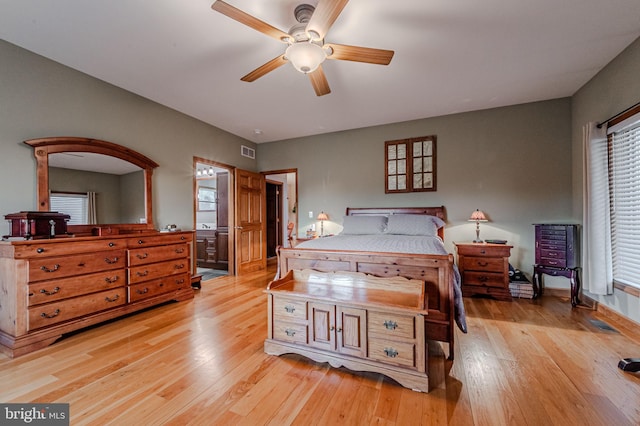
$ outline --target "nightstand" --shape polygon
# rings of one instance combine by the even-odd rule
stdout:
[[[512,297],[509,288],[509,263],[510,251],[513,246],[502,244],[478,243],[455,243],[458,257],[458,266],[462,281],[462,290],[463,296],[488,295],[500,300],[511,301]]]

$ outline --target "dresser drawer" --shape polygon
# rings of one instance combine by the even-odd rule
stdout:
[[[190,285],[190,278],[188,274],[180,274],[162,278],[128,286],[128,298],[129,302],[133,302],[155,296],[161,294],[168,293],[185,288]]]
[[[71,238],[56,238],[51,240],[31,241],[15,245],[15,258],[19,259],[30,258],[42,258],[46,257],[99,252],[114,249],[116,250],[121,249],[123,250],[127,248],[127,240],[122,238],[104,239],[89,241],[78,240]]]
[[[510,252],[511,246],[505,245],[500,245],[494,244],[490,245],[484,244],[463,244],[457,246],[458,255],[468,256],[483,257],[487,256],[490,257],[504,257],[508,258],[510,256]]]
[[[284,297],[274,297],[273,304],[273,310],[274,322],[283,321],[307,321],[307,305],[306,301],[296,299],[292,299]]]
[[[463,275],[463,279],[464,285],[480,286],[493,287],[505,287],[505,279],[504,274],[500,273],[484,272],[464,271]]]
[[[122,269],[113,270],[78,276],[47,281],[43,281],[29,285],[29,292],[28,305],[31,306],[39,304],[52,302],[63,299],[125,286],[126,284],[126,271]]]
[[[126,295],[125,288],[120,288],[114,289],[88,295],[67,299],[60,301],[28,308],[28,316],[29,322],[28,327],[29,331],[43,327],[48,326],[97,312],[123,305],[126,303]]]
[[[380,336],[385,338],[408,339],[415,339],[415,316],[407,316],[399,314],[369,311],[368,316],[368,330],[370,334]]]
[[[504,258],[479,257],[469,256],[464,256],[462,263],[462,267],[466,270],[479,271],[496,272],[501,273],[504,269]]]
[[[185,243],[180,243],[164,246],[159,246],[144,248],[138,248],[129,250],[128,255],[128,266],[134,266],[158,262],[173,259],[186,258],[189,253],[189,246]]]
[[[412,342],[401,342],[377,338],[371,338],[369,341],[369,352],[368,357],[371,359],[389,364],[407,367],[416,368],[416,345]]]
[[[188,243],[192,241],[193,237],[192,233],[164,233],[160,235],[150,235],[128,238],[127,241],[128,247],[131,249],[161,245],[180,243]]]
[[[172,275],[180,274],[185,272],[189,272],[189,263],[187,258],[179,259],[146,265],[137,266],[129,268],[128,284],[133,284],[147,281]]]
[[[273,330],[273,339],[295,343],[308,344],[307,339],[308,329],[306,325],[302,324],[284,321],[274,321]]]
[[[91,272],[125,268],[125,250],[113,250],[95,253],[37,259],[33,259],[29,261],[29,281],[34,281],[47,280],[77,275],[82,275]]]

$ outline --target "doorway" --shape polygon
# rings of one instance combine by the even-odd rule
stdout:
[[[276,255],[276,248],[279,246],[290,247],[292,241],[297,229],[298,220],[297,211],[297,169],[286,169],[263,172],[267,181],[266,199],[267,219],[267,257],[273,259]]]
[[[233,259],[234,254],[233,245],[229,237],[229,219],[233,214],[233,204],[230,200],[231,188],[231,178],[234,168],[223,164],[201,158],[194,157],[194,192],[195,196],[194,221],[196,233],[194,252],[195,273],[202,277],[202,281],[226,275],[233,274]]]

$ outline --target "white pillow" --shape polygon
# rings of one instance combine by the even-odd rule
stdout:
[[[395,214],[388,217],[386,234],[405,235],[413,235],[436,236],[438,235],[438,229],[444,226],[445,222],[441,219],[435,216],[411,214]]]
[[[344,216],[343,221],[343,229],[341,234],[348,235],[381,234],[385,232],[387,221],[387,217],[383,216]]]

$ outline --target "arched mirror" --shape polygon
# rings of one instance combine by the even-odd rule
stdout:
[[[93,194],[96,198],[97,223],[86,223],[77,222],[69,227],[71,233],[95,233],[96,226],[107,225],[119,232],[153,229],[152,200],[152,173],[157,164],[142,154],[114,143],[94,139],[71,137],[55,137],[29,140],[24,142],[33,147],[37,165],[37,197],[38,211],[52,211],[52,196],[61,193],[70,194],[79,193]]]

